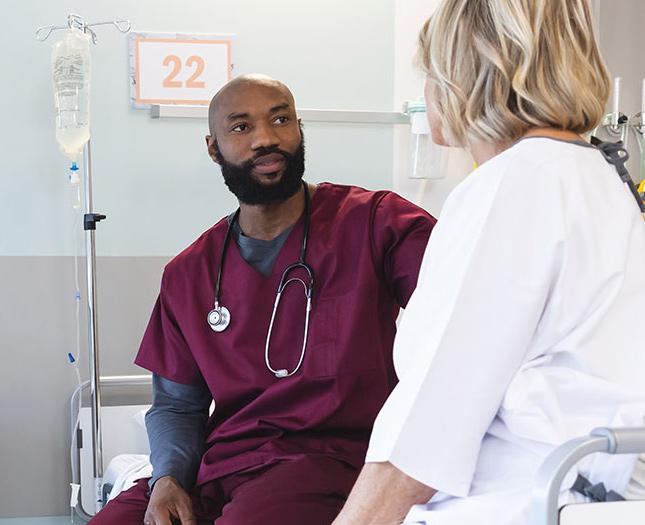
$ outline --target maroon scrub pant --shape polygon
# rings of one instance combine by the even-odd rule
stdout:
[[[334,459],[322,456],[306,456],[299,458],[282,461],[263,468],[229,475],[196,488],[191,494],[194,512],[200,525],[328,525],[334,520],[344,503],[358,475],[358,471],[354,467]],[[88,523],[92,525],[142,525],[149,499],[147,479],[141,479],[135,486],[119,495]]]

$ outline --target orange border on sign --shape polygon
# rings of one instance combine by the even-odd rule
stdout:
[[[232,78],[231,50],[232,40],[226,40],[187,39],[158,38],[148,38],[139,36],[135,38],[135,49],[136,71],[135,75],[136,89],[136,94],[135,103],[140,104],[157,104],[180,105],[202,105],[209,104],[210,100],[184,100],[162,99],[140,99],[140,61],[139,44],[143,42],[182,43],[224,44],[226,46],[227,60],[227,77],[230,82]]]

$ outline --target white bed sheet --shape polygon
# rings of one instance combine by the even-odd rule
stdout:
[[[137,480],[144,478],[151,477],[152,473],[152,466],[149,459],[149,455],[139,454],[122,454],[113,458],[104,474],[103,481],[103,487],[112,485],[107,501],[111,501],[120,493],[130,488],[135,485]]]

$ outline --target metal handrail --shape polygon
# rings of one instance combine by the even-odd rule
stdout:
[[[314,109],[302,108],[297,111],[298,116],[305,122],[320,122],[362,124],[403,125],[410,123],[410,117],[406,112],[366,110],[324,109]],[[150,118],[185,118],[208,119],[208,106],[186,105],[150,105]]]
[[[531,500],[530,513],[531,525],[558,525],[558,503],[560,491],[565,477],[571,468],[581,459],[590,454],[600,452],[610,454],[637,454],[645,452],[645,426],[634,428],[598,428],[592,431],[590,435],[571,440],[558,447],[550,453],[542,464],[537,474]]]
[[[142,375],[128,375],[106,376],[100,376],[99,381],[100,387],[129,386],[147,386],[152,384],[152,375],[148,374]],[[91,380],[86,380],[77,386],[70,397],[70,416],[72,421],[76,421],[76,409],[78,405],[78,398],[91,384]],[[81,518],[86,521],[92,518],[94,514],[88,513],[82,505],[81,488],[75,509],[76,514]],[[80,460],[77,453],[74,458],[75,462],[72,468],[72,482],[80,486],[81,482],[80,475]],[[73,432],[77,432],[79,426],[75,425]],[[77,476],[73,475],[76,471]]]

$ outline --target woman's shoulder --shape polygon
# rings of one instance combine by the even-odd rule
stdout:
[[[569,164],[586,165],[593,164],[600,168],[605,167],[602,157],[594,146],[584,141],[567,141],[549,137],[534,136],[521,139],[506,150],[483,165],[482,168],[496,169],[500,167],[510,168],[512,173],[522,173],[530,170],[559,171],[558,167],[565,166],[569,168]]]
[[[550,187],[556,182],[561,189],[574,188],[580,184],[604,180],[614,184],[615,170],[604,159],[598,150],[592,145],[582,141],[566,141],[548,137],[532,137],[523,139],[481,166],[473,174],[483,183],[483,179],[499,179],[500,183],[526,185],[528,191],[543,186]]]
[[[449,197],[450,204],[472,206],[476,202],[485,205],[499,204],[504,201],[525,201],[529,199],[548,199],[554,204],[563,199],[568,200],[567,195],[579,191],[580,186],[590,184],[600,187],[607,185],[612,186],[617,182],[615,172],[605,161],[600,153],[593,146],[583,143],[574,143],[539,137],[521,140],[501,153],[481,165],[456,188]]]

